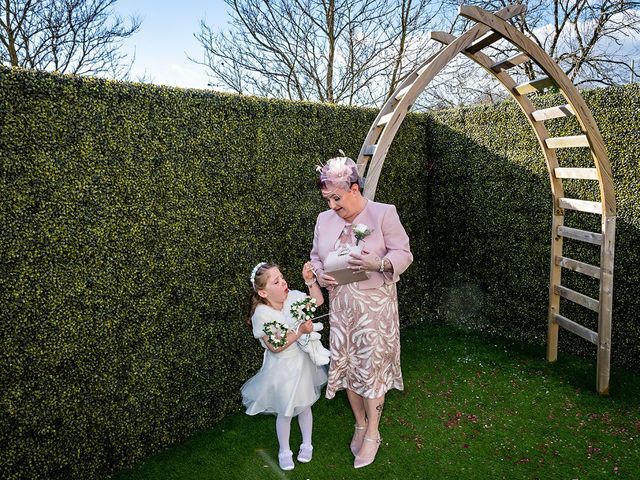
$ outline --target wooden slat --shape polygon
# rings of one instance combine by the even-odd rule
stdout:
[[[529,61],[530,59],[525,53],[519,53],[502,61],[498,62],[491,66],[491,71],[498,72],[509,69],[513,67]]]
[[[465,51],[467,53],[473,54],[494,43],[503,38],[500,34],[490,31],[469,46]]]
[[[560,256],[556,256],[555,261],[556,265],[560,265],[561,267],[599,279],[600,277],[600,268],[586,263],[571,259],[567,257]]]
[[[410,84],[400,90],[395,96],[394,98],[397,100],[401,100],[409,91],[412,88],[413,84]]]
[[[564,226],[558,226],[557,234],[563,237],[598,245],[602,245],[602,234],[586,231]]]
[[[573,110],[569,104],[564,104],[566,105],[557,106],[539,110],[532,112],[532,117],[537,121],[542,121],[556,118],[569,117],[576,115]]]
[[[598,312],[599,308],[599,301],[585,295],[577,292],[566,287],[559,285],[555,285],[554,290],[557,294],[566,299],[580,305],[593,311]]]
[[[561,208],[590,213],[598,214],[602,214],[602,206],[601,202],[597,202],[567,198],[559,198],[559,207]]]
[[[453,42],[457,38],[450,33],[441,31],[432,31],[428,33],[428,39],[447,45]]]
[[[524,95],[529,93],[533,93],[541,91],[545,88],[550,87],[555,85],[553,79],[546,77],[543,77],[518,85],[514,88],[515,92],[521,95]]]
[[[599,180],[596,168],[554,168],[554,174],[556,178],[571,179],[576,179]]]
[[[390,121],[393,116],[393,112],[387,114],[382,116],[379,120],[377,124],[378,127],[386,125]]]
[[[548,148],[565,148],[584,147],[588,147],[590,146],[586,135],[579,135],[575,136],[555,137],[547,138],[545,141]]]
[[[418,77],[420,76],[429,68],[430,64],[426,64],[421,67],[415,72]]]
[[[561,315],[557,314],[554,317],[555,322],[559,324],[563,328],[591,342],[592,343],[597,344],[598,340],[598,333],[593,331],[566,318]]]
[[[363,148],[362,153],[363,155],[368,156],[373,156],[376,150],[377,146],[376,144],[370,144],[372,145],[367,145],[367,146]]]

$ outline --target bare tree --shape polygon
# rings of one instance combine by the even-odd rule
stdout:
[[[192,61],[207,66],[212,85],[237,92],[280,98],[366,105],[380,104],[416,64],[427,41],[426,32],[438,12],[439,4],[431,4],[427,0],[226,0],[231,12],[231,28],[226,32],[213,31],[202,19],[200,32],[195,34],[204,49],[203,59]]]
[[[126,77],[130,67],[125,54],[119,52],[122,41],[135,33],[140,28],[141,22],[137,17],[131,17],[127,20],[115,14],[112,7],[118,0],[0,0],[0,62],[5,65],[64,73],[87,74],[103,74],[118,78]]]
[[[208,67],[212,85],[237,92],[282,98],[315,100],[348,104],[379,105],[416,66],[441,46],[426,39],[427,30],[441,28],[457,35],[470,27],[469,21],[457,16],[458,0],[278,0],[225,0],[230,9],[231,27],[227,32],[215,32],[202,20],[200,33],[194,34],[204,48],[203,60],[192,60]],[[640,33],[640,0],[529,0],[527,12],[513,19],[514,24],[549,54],[578,86],[610,85],[624,83],[637,76],[638,37]],[[478,67],[463,59],[453,63],[440,73],[413,107],[450,106],[503,99],[506,95],[498,84],[485,74],[478,76]],[[535,78],[542,73],[531,61],[511,71],[518,81]],[[497,11],[513,1],[509,0],[466,0],[465,3],[477,5],[490,11]],[[485,52],[498,59],[515,53],[514,47],[503,40]]]
[[[640,33],[640,2],[632,0],[531,0],[526,2],[528,11],[514,19],[516,27],[530,38],[549,54],[561,67],[572,81],[579,86],[613,85],[625,83],[638,74],[633,59],[639,55],[637,38]],[[496,11],[512,2],[501,0],[471,0],[464,3],[474,4],[491,11]],[[540,75],[535,65],[529,62],[524,64],[520,72],[530,80]],[[495,49],[500,54],[509,55],[515,51],[500,42]]]
[[[627,82],[633,69],[632,62],[633,56],[638,54],[638,49],[625,47],[626,40],[637,39],[640,32],[640,2],[624,0],[603,0],[591,3],[584,0],[577,1],[574,6],[568,1],[560,2],[556,0],[554,4],[553,29],[550,35],[535,35],[537,28],[524,22],[521,28],[532,36],[563,68],[569,77],[578,85],[592,85],[596,84],[611,85]]]
[[[512,19],[515,26],[548,53],[561,67],[573,82],[580,87],[621,84],[633,80],[638,74],[638,66],[634,59],[638,57],[638,34],[640,30],[640,2],[625,0],[601,0],[594,2],[583,0],[528,0],[526,13]],[[502,87],[487,74],[483,74],[474,63],[456,58],[432,83],[415,104],[418,108],[441,107],[453,107],[466,104],[490,102],[502,100],[508,96]],[[532,80],[545,74],[532,62],[527,62],[509,72],[519,82]],[[502,59],[517,53],[514,47],[506,41],[501,41],[486,49],[485,53],[497,60]],[[472,4],[493,12],[498,10],[513,2],[505,0],[464,0],[468,4]],[[473,23],[460,17],[449,17],[450,33],[458,34],[468,29]],[[458,0],[444,0],[447,4],[442,13],[457,12]]]

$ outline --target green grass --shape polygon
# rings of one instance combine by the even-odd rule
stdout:
[[[250,417],[240,412],[229,416],[213,427],[114,476],[118,480],[153,479],[359,479],[563,479],[640,478],[640,376],[617,368],[611,371],[611,396],[601,398],[595,394],[595,360],[560,354],[559,362],[550,365],[544,358],[544,350],[487,337],[425,322],[402,332],[402,365],[405,382],[405,392],[392,391],[387,397],[381,430],[383,440],[376,462],[367,468],[354,471],[349,447],[353,421],[344,392],[331,401],[321,398],[314,406],[314,460],[308,464],[296,464],[295,470],[285,473],[277,468],[277,443],[272,415]],[[292,424],[292,446],[295,451],[301,439],[295,419]]]

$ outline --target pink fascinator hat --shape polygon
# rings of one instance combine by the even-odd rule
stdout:
[[[360,179],[358,173],[357,164],[351,158],[343,156],[330,159],[325,165],[315,167],[320,174],[319,183],[323,185],[327,183],[331,183],[335,187],[348,190],[353,183],[360,183]]]

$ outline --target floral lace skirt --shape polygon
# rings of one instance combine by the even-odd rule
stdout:
[[[386,284],[378,288],[359,290],[357,282],[335,287],[330,293],[330,342],[331,358],[326,395],[329,399],[333,398],[337,390],[348,389],[366,398],[378,398],[391,389],[404,390],[400,364],[400,346],[398,304],[395,284]]]

